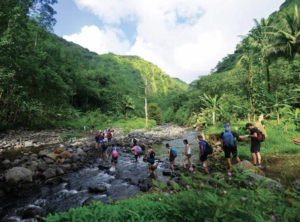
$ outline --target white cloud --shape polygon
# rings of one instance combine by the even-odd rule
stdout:
[[[105,23],[108,28],[105,31],[95,27],[84,27],[80,33],[65,38],[78,43],[90,49],[99,53],[111,52],[123,54],[132,54],[140,56],[158,65],[169,74],[174,77],[178,77],[188,82],[192,81],[200,75],[207,74],[210,70],[214,68],[218,61],[228,54],[233,52],[237,43],[240,41],[239,35],[246,34],[254,25],[253,18],[259,18],[266,17],[274,11],[278,9],[280,5],[284,0],[170,0],[74,0],[79,8],[86,8],[96,15]],[[116,31],[113,27],[120,24],[122,20],[134,20],[137,25],[137,35],[135,43],[130,47],[128,41],[121,40],[120,30]],[[93,36],[88,28],[93,29],[93,33],[97,33],[97,36]]]
[[[121,40],[124,39],[124,34],[121,30],[113,28],[109,28],[102,30],[95,26],[84,26],[79,34],[67,35],[63,36],[66,40],[71,41],[99,54],[101,54],[109,52],[113,52],[119,54],[124,54],[128,51],[130,47],[130,43],[126,40]]]

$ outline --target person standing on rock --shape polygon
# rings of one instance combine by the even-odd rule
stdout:
[[[134,155],[137,165],[139,163],[138,159],[140,154],[141,156],[143,152],[141,147],[137,145],[135,145],[132,149],[133,152],[134,150]]]
[[[261,144],[259,139],[258,138],[258,134],[261,133],[257,128],[252,125],[254,124],[248,123],[247,122],[246,127],[250,132],[250,135],[245,135],[244,138],[248,137],[251,138],[251,150],[250,148],[252,159],[254,166],[261,168],[261,161],[260,148]]]
[[[108,129],[107,136],[108,143],[110,144],[112,139],[112,133],[110,129]]]
[[[147,172],[151,177],[151,173],[154,178],[156,175],[156,170],[157,166],[155,164],[155,153],[152,148],[150,144],[148,147],[147,154],[147,159],[146,159],[148,164],[147,168]]]
[[[119,150],[119,146],[120,146],[118,143],[117,145],[112,147],[106,155],[106,159],[109,159],[109,156],[111,156],[111,159],[112,171],[115,171],[117,167],[118,160]]]
[[[183,142],[185,146],[185,154],[183,158],[183,167],[186,168],[186,160],[188,160],[189,165],[189,169],[192,169],[191,154],[191,149],[187,139],[184,139]]]
[[[227,161],[228,169],[230,169],[232,168],[231,155],[232,153],[233,158],[236,158],[236,160],[239,164],[240,160],[238,154],[236,141],[237,140],[239,140],[245,138],[244,136],[240,136],[235,132],[231,131],[231,127],[229,123],[226,123],[224,126],[225,130],[226,131],[222,132],[220,136],[221,140],[222,149],[224,150],[225,157]],[[235,141],[235,137],[236,139]]]
[[[207,158],[208,154],[207,149],[207,142],[204,140],[202,135],[198,135],[199,147],[199,158],[201,162],[205,172],[207,174],[209,173],[208,169]]]
[[[170,167],[173,174],[174,172],[174,163],[175,159],[177,156],[177,150],[174,148],[172,146],[172,149],[168,143],[167,142],[166,147],[168,150],[168,159],[170,162]]]

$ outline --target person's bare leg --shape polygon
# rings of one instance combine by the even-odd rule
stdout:
[[[231,169],[232,167],[231,159],[229,158],[227,158],[227,161],[228,169]]]
[[[261,164],[261,156],[259,152],[257,152],[256,155],[257,159],[257,163],[260,164]]]
[[[239,157],[238,156],[236,157],[237,163],[238,163],[242,162],[241,161]]]
[[[204,170],[206,174],[209,174],[208,168],[207,161],[204,161],[203,164]]]
[[[192,168],[192,165],[191,158],[188,158],[189,166],[189,168]]]
[[[183,167],[186,168],[186,163],[185,165],[186,160],[186,156],[184,156],[183,159]]]
[[[257,163],[256,153],[251,153],[252,157],[253,164],[256,165]]]
[[[174,173],[174,162],[170,163],[170,166],[173,173]]]

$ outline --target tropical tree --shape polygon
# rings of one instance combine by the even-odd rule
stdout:
[[[222,100],[223,96],[220,96],[216,95],[213,97],[208,95],[204,93],[203,96],[200,96],[200,100],[203,104],[205,108],[209,109],[212,115],[212,124],[214,125],[216,122],[216,113],[217,111],[220,107]]]
[[[285,24],[286,25],[281,28],[273,27],[273,34],[275,37],[275,42],[273,45],[273,51],[278,54],[282,54],[286,57],[293,59],[296,53],[299,52],[300,44],[300,19],[299,10],[297,5],[295,5],[293,14],[286,14],[284,18]]]
[[[120,105],[121,111],[125,118],[127,118],[127,113],[129,110],[133,110],[135,109],[135,105],[133,100],[130,96],[126,95],[123,95],[119,105]]]

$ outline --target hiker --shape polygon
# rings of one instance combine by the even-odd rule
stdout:
[[[132,150],[133,152],[134,150],[134,156],[137,164],[138,162],[139,164],[138,157],[143,154],[142,148],[139,146],[137,145],[133,147]]]
[[[103,140],[102,144],[101,145],[101,149],[100,150],[101,154],[100,154],[102,158],[100,159],[104,158],[106,162],[107,158],[106,157],[106,152],[109,145],[107,140]]]
[[[226,160],[227,160],[228,169],[230,169],[232,168],[231,155],[232,153],[232,157],[235,158],[238,163],[240,162],[240,158],[239,158],[237,150],[237,146],[236,141],[237,140],[240,140],[246,137],[242,136],[240,136],[235,132],[231,131],[231,127],[229,123],[226,123],[224,126],[225,130],[226,131],[222,132],[220,136],[221,140],[222,148],[224,152]],[[236,137],[236,140],[235,139]]]
[[[255,167],[261,168],[261,163],[260,146],[261,146],[260,142],[262,139],[261,140],[257,137],[259,137],[259,134],[263,134],[259,131],[260,130],[252,125],[254,124],[248,123],[246,125],[246,130],[247,128],[250,132],[250,135],[245,135],[244,138],[248,137],[251,138],[251,144],[250,149],[253,163]]]
[[[111,143],[112,137],[112,133],[110,129],[108,129],[107,136],[108,143]]]
[[[207,159],[208,153],[209,155],[208,148],[208,143],[204,140],[202,135],[198,135],[199,147],[199,159],[201,162],[205,172],[207,174],[209,173],[208,168]]]
[[[147,159],[146,159],[148,164],[147,169],[148,174],[151,176],[151,173],[155,178],[156,174],[156,170],[157,166],[155,164],[155,153],[152,148],[150,144],[148,147],[147,154]]]
[[[117,145],[112,147],[106,155],[106,159],[109,159],[109,156],[111,156],[111,164],[113,169],[111,170],[116,170],[117,166],[118,158],[119,150],[119,146],[120,146],[118,143]]]
[[[173,174],[174,172],[174,163],[175,159],[177,156],[177,150],[174,148],[172,146],[172,149],[168,143],[167,142],[166,147],[168,150],[168,159],[170,162],[170,167]]]
[[[132,146],[136,146],[138,141],[134,136],[131,141]]]
[[[104,145],[104,138],[102,133],[100,129],[98,136],[97,134],[96,139],[97,137],[96,141],[97,139],[97,147],[100,152],[100,160],[103,160],[103,156],[104,158],[103,153],[104,155],[103,149],[105,148]]]
[[[90,133],[93,133],[95,128],[95,126],[93,124],[90,129]]]
[[[188,160],[189,165],[189,169],[192,169],[191,154],[191,149],[187,139],[184,139],[183,142],[185,146],[185,154],[183,158],[183,167],[186,168],[186,160]]]

